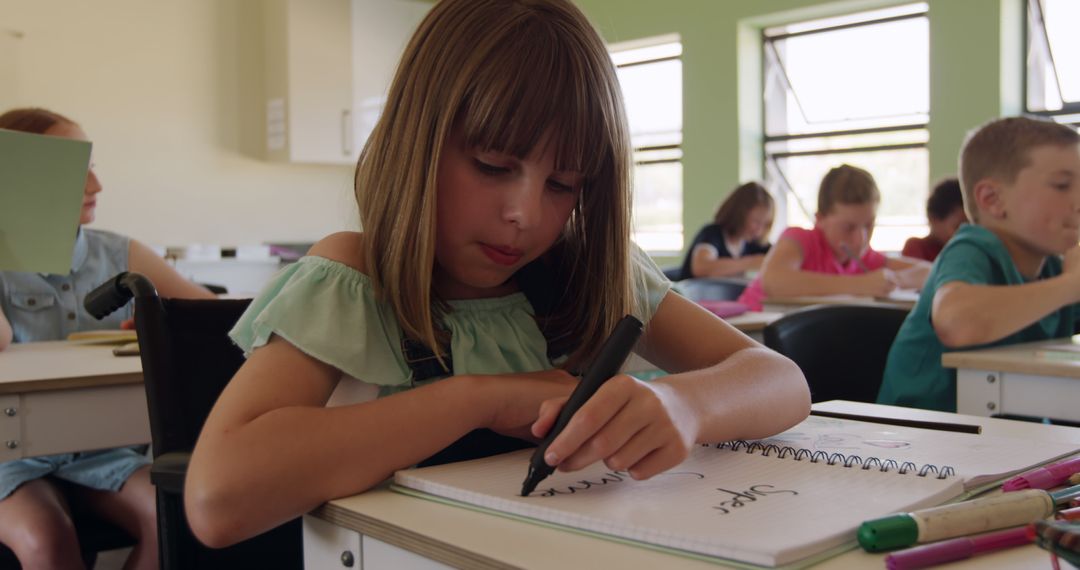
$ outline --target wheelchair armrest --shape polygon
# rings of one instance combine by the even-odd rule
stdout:
[[[171,452],[159,456],[155,458],[151,467],[150,476],[151,481],[159,490],[170,493],[181,494],[183,490],[186,473],[191,456],[191,452]]]

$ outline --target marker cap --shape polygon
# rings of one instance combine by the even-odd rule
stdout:
[[[858,531],[858,540],[863,549],[869,552],[878,552],[909,546],[918,542],[918,527],[914,519],[906,514],[898,514],[863,522]]]

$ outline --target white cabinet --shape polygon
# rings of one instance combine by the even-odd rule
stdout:
[[[414,30],[433,5],[429,0],[352,0],[352,17],[353,112],[356,140],[365,141],[374,127],[384,105],[387,91],[396,70],[400,57]]]
[[[268,0],[264,6],[264,43],[267,66],[265,76],[266,156],[268,160],[307,163],[354,164],[365,141],[379,115],[400,54],[416,26],[432,4],[420,0]]]

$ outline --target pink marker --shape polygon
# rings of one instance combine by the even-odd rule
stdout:
[[[956,538],[907,549],[890,554],[885,558],[886,568],[890,570],[909,570],[928,567],[971,557],[979,554],[1031,543],[1033,538],[1026,526],[975,536]]]
[[[1003,492],[1007,492],[1028,489],[1048,489],[1062,485],[1069,481],[1070,477],[1080,472],[1080,457],[1031,470],[1007,480],[1002,486]]]

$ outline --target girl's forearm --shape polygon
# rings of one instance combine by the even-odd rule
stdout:
[[[481,396],[470,376],[447,379],[405,393],[355,405],[331,408],[311,407],[287,407],[273,410],[229,432],[203,435],[196,447],[186,481],[185,500],[190,523],[197,536],[211,546],[225,546],[255,535],[313,509],[326,500],[363,492],[389,477],[395,470],[411,466],[440,450],[484,422],[475,399]]]
[[[762,279],[763,290],[768,297],[788,297],[845,294],[851,294],[856,292],[858,288],[858,277],[852,276],[827,274],[810,271],[795,270],[784,268],[768,268],[763,272]]]
[[[770,436],[787,429],[806,418],[810,409],[810,395],[804,376],[793,362],[768,349],[756,347],[739,350],[722,362],[708,368],[664,377],[654,382],[659,385],[669,387],[679,402],[682,412],[691,416],[688,420],[696,424],[697,433],[696,442],[711,443],[736,439],[752,439]]]

